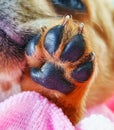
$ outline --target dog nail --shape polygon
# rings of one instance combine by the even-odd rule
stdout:
[[[63,51],[62,55],[61,56],[62,61],[63,60],[67,60],[68,61],[73,62],[79,59],[83,54],[85,50],[85,42],[82,35],[80,34],[78,34],[74,36],[69,43],[68,43]]]
[[[88,61],[94,61],[95,59],[95,54],[96,53],[92,52],[90,54],[90,60]]]
[[[26,53],[28,56],[32,56],[35,51],[35,47],[38,43],[41,36],[40,34],[35,36],[29,41],[29,42],[26,47]]]
[[[70,16],[68,15],[64,18],[63,25],[66,25],[70,18]]]
[[[58,25],[49,30],[47,34],[46,35],[45,39],[44,44],[45,49],[51,54],[52,54],[58,49],[59,45],[61,42],[61,41],[63,34],[64,26],[62,25]]]
[[[72,72],[71,76],[76,80],[79,82],[83,82],[88,80],[90,77],[93,71],[93,62],[88,62],[81,65],[81,66]]]
[[[31,73],[30,71],[32,79],[36,82],[49,89],[56,90],[61,92],[65,94],[67,94],[73,91],[75,87],[73,86],[75,85],[73,85],[64,78],[64,71],[60,68],[57,67],[50,63],[46,63],[40,68],[31,68]]]
[[[80,23],[79,27],[78,28],[78,32],[80,35],[83,31],[84,25],[84,23]]]

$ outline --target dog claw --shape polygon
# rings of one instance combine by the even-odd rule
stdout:
[[[66,25],[70,18],[70,16],[68,15],[64,18],[63,25]]]
[[[79,27],[78,28],[78,33],[81,34],[82,34],[84,26],[84,23],[80,23]]]
[[[35,51],[35,48],[38,43],[39,40],[41,36],[40,34],[35,36],[29,41],[29,42],[26,47],[26,53],[28,56],[32,56]]]
[[[95,54],[96,53],[92,52],[90,54],[90,60],[88,61],[94,61],[95,59]]]

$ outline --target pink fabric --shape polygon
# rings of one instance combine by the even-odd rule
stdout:
[[[0,104],[0,130],[74,130],[74,128],[70,122],[67,118],[62,112],[62,110],[57,108],[54,104],[50,103],[47,99],[38,94],[34,92],[26,92],[19,94],[12,97],[8,99]]]
[[[63,113],[62,110],[55,105],[50,102],[44,97],[43,98],[40,94],[33,92],[25,92],[21,93],[11,97],[3,102],[0,103],[0,130],[98,130],[114,130],[114,113],[109,109],[110,107],[108,104],[109,102],[107,104],[103,104],[99,106],[96,106],[96,107],[89,110],[85,113],[85,118],[81,121],[74,127],[69,120]],[[110,104],[114,104],[111,99],[111,101]]]

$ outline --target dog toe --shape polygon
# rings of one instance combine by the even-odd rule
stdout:
[[[64,27],[63,25],[58,25],[49,30],[45,37],[44,44],[44,48],[51,54],[55,52],[58,48],[61,42],[62,37],[63,33]]]
[[[83,82],[88,80],[91,75],[93,71],[93,62],[88,62],[83,64],[78,68],[73,70],[72,74],[71,75],[73,78],[79,82]]]
[[[85,50],[85,42],[82,35],[80,34],[78,34],[74,36],[71,40],[66,46],[63,51],[61,57],[62,60],[66,60],[72,62],[73,62],[79,59],[83,54]]]
[[[37,45],[40,39],[41,35],[39,34],[35,36],[29,41],[29,42],[26,47],[26,52],[27,56],[32,56],[34,54],[36,45]]]

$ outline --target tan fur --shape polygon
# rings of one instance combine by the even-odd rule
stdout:
[[[32,81],[29,75],[29,69],[28,65],[25,70],[21,81],[22,91],[28,91],[26,90],[36,91],[40,93],[56,104],[63,109],[64,113],[69,117],[73,124],[77,123],[81,118],[86,105],[87,107],[91,107],[106,100],[106,99],[114,94],[114,65],[114,36],[114,10],[112,6],[111,0],[105,1],[107,0],[88,0],[84,1],[87,8],[87,11],[83,13],[75,12],[70,11],[66,9],[66,10],[63,9],[55,10],[53,5],[48,0],[44,1],[40,0],[23,0],[15,1],[6,5],[11,11],[12,7],[14,12],[11,12],[11,17],[17,17],[14,22],[17,26],[17,31],[30,29],[32,33],[33,32],[37,33],[41,32],[41,27],[46,26],[48,27],[47,31],[52,27],[62,22],[63,16],[67,14],[72,15],[72,19],[73,19],[67,27],[71,29],[75,24],[78,25],[78,23],[83,22],[85,25],[83,34],[87,45],[86,52],[87,53],[91,52],[95,52],[96,57],[94,67],[94,72],[91,78],[87,82],[78,84],[78,88],[71,93],[72,94],[65,95],[59,92],[53,90],[49,90],[40,85],[39,85]],[[66,63],[66,68],[64,68],[62,63],[56,62],[57,56],[58,58],[62,48],[59,49],[57,54],[55,54],[54,60],[43,50],[40,55],[39,50],[43,49],[42,42],[45,36],[46,31],[42,37],[40,46],[37,46],[37,50],[35,55],[33,56],[33,60],[26,56],[27,61],[30,66],[37,66],[41,65],[41,62],[33,62],[38,60],[40,61],[43,59],[47,59],[48,61],[55,62],[55,64],[58,64],[68,71],[70,67]],[[74,34],[74,31],[71,31],[72,35]],[[77,32],[77,27],[75,27],[75,28]],[[19,69],[23,71],[23,68]],[[14,70],[17,71],[17,69]],[[6,12],[7,14],[7,9]],[[43,53],[43,58],[42,56]]]

